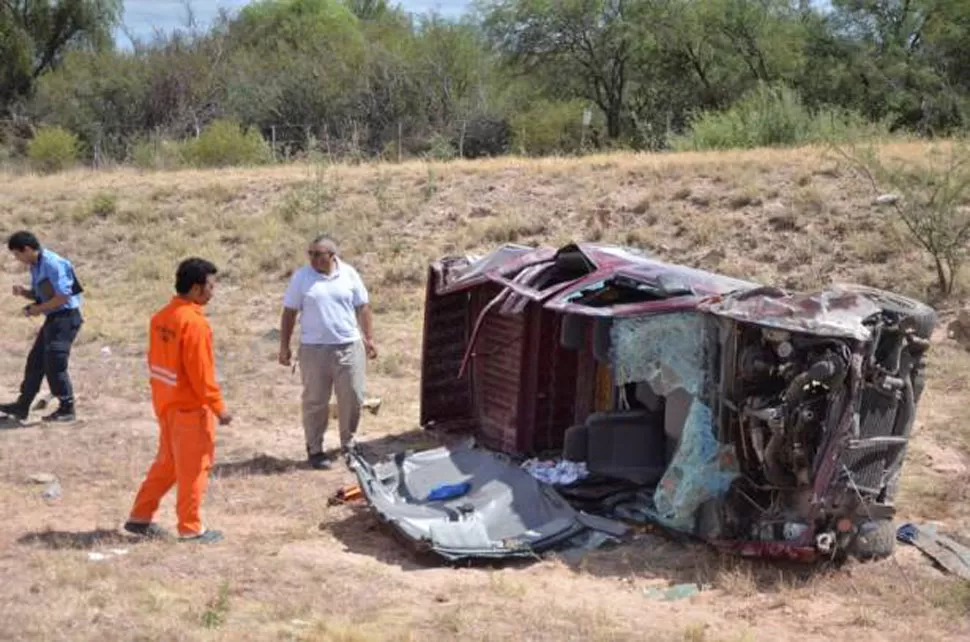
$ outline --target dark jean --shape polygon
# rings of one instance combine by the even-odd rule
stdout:
[[[40,390],[41,384],[46,376],[51,393],[60,400],[61,405],[72,406],[74,401],[73,390],[68,371],[68,365],[71,348],[83,322],[80,311],[75,309],[61,311],[48,315],[38,334],[27,360],[24,379],[18,403],[26,409],[30,406]]]

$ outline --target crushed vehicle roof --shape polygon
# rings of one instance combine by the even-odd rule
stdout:
[[[541,302],[546,309],[588,316],[622,317],[697,308],[715,315],[779,329],[864,340],[870,336],[864,321],[880,311],[880,307],[859,292],[835,286],[819,292],[796,293],[702,270],[660,261],[643,251],[632,248],[598,243],[569,244],[559,249],[506,244],[481,257],[446,258],[435,262],[432,266],[439,279],[434,288],[438,295],[468,290],[489,281],[507,288],[509,296],[503,303],[504,312],[520,309],[524,298]],[[580,295],[617,277],[630,279],[647,292],[657,293],[653,300],[592,306],[576,303]],[[544,270],[550,270],[570,252],[582,256],[587,262],[587,272],[570,279],[560,280],[546,287],[536,286]]]
[[[567,245],[557,250],[546,246],[534,248],[509,243],[482,257],[453,257],[434,262],[433,269],[440,276],[435,286],[437,294],[460,292],[490,281],[509,289],[513,299],[524,298],[542,302],[545,308],[558,311],[593,316],[624,316],[695,307],[698,301],[709,296],[756,288],[758,284],[689,267],[665,263],[640,250],[607,244],[581,243]],[[654,300],[600,306],[582,305],[575,301],[585,291],[595,288],[616,277],[643,288],[645,295],[657,294]],[[552,285],[542,286],[543,273],[567,263],[575,278],[554,279]]]

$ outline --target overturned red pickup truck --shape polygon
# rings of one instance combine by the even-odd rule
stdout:
[[[889,554],[894,544],[893,501],[924,380],[924,358],[937,317],[931,308],[903,296],[859,286],[834,286],[819,293],[795,293],[662,262],[633,249],[598,244],[573,244],[558,249],[506,245],[481,258],[445,258],[432,264],[427,285],[421,387],[421,422],[426,429],[470,431],[483,448],[517,459],[534,456],[582,463],[589,477],[555,488],[573,508],[626,521],[650,521],[739,553],[805,560],[828,557],[878,558]],[[471,494],[488,494],[489,480],[455,469],[450,480],[471,479]],[[483,551],[491,545],[484,534],[470,548]],[[475,512],[466,495],[461,520]],[[469,542],[469,527],[464,526],[459,542]],[[485,514],[482,534],[493,527]],[[503,502],[526,505],[507,495]]]

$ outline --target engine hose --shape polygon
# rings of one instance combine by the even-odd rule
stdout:
[[[824,384],[828,384],[845,375],[845,366],[837,366],[833,358],[818,360],[804,372],[796,376],[789,385],[784,394],[784,398],[787,404],[792,405],[799,403],[805,395],[805,387],[814,380]]]

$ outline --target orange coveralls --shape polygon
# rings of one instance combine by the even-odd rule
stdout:
[[[159,444],[157,454],[135,499],[130,518],[133,522],[150,523],[162,498],[173,485],[177,485],[177,501],[178,533],[183,536],[197,535],[205,531],[200,518],[200,508],[207,486],[214,455],[215,415],[221,415],[226,408],[216,381],[211,329],[201,306],[175,296],[168,304],[151,318],[148,357],[153,407],[160,426]]]

